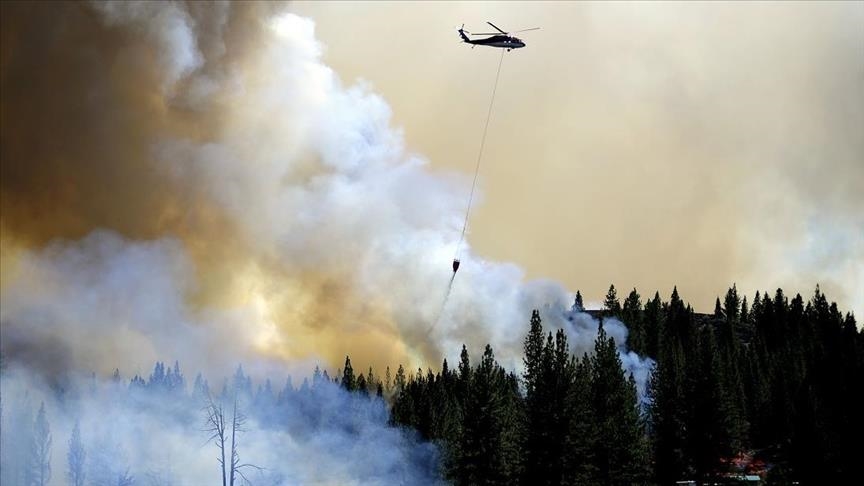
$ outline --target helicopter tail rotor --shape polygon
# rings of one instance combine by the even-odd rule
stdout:
[[[469,42],[470,40],[466,35],[466,33],[470,34],[471,33],[465,30],[464,29],[464,24],[462,24],[462,25],[458,30],[459,33],[461,38],[462,38],[463,42]]]

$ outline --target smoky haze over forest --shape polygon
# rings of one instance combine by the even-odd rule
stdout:
[[[215,449],[203,431],[201,381],[192,379],[200,370],[218,398],[246,383],[234,373],[239,361],[261,387],[266,376],[268,397],[280,396],[280,420],[292,423],[288,430],[272,428],[273,420],[256,414],[244,426],[240,457],[266,469],[247,471],[257,482],[435,483],[436,448],[390,426],[383,401],[357,400],[326,380],[311,388],[300,380],[317,364],[334,374],[349,352],[359,367],[439,364],[445,349],[456,354],[461,343],[495,342],[512,368],[518,363],[521,334],[532,306],[568,310],[572,298],[559,284],[523,284],[517,266],[484,261],[468,254],[446,314],[437,323],[467,184],[464,176],[437,177],[427,173],[423,161],[405,154],[386,102],[363,86],[345,87],[321,60],[313,22],[271,4],[133,3],[2,4],[2,292],[0,298],[3,368],[3,483],[16,484],[32,476],[31,443],[10,444],[30,437],[44,446],[49,423],[55,447],[37,463],[53,465],[53,482],[65,479],[64,457],[76,421],[88,456],[85,472],[93,484],[121,484],[132,475],[139,483],[210,483],[216,475]],[[598,323],[583,317],[585,350]],[[181,359],[180,373],[156,366],[154,361]],[[252,390],[239,394],[241,410],[250,413]],[[621,343],[626,329],[610,322]],[[644,371],[646,363],[634,357],[630,364]],[[369,450],[387,451],[379,458],[367,458]],[[282,386],[289,372],[299,383]]]
[[[789,40],[796,53],[777,53],[778,64],[791,80],[779,90],[771,77],[729,75],[728,86],[713,82],[731,59],[753,69],[771,48],[769,43],[742,57],[745,36],[715,54],[717,30],[707,29],[703,43],[669,52],[670,79],[644,67],[640,42],[620,40],[607,52],[610,31],[585,31],[582,85],[572,88],[572,71],[545,82],[535,75],[556,50],[549,37],[526,38],[529,48],[505,58],[500,103],[496,108],[481,180],[484,194],[451,291],[446,287],[472,181],[467,169],[453,160],[474,160],[478,125],[466,112],[431,109],[419,125],[406,100],[443,98],[482,115],[490,79],[452,78],[466,89],[460,96],[428,86],[436,77],[410,81],[420,69],[370,61],[367,73],[355,73],[331,21],[331,4],[99,2],[0,4],[0,325],[3,372],[3,441],[20,434],[4,424],[30,424],[43,401],[55,440],[53,463],[60,464],[75,422],[112,483],[131,464],[140,481],[213,477],[213,447],[200,432],[202,391],[243,390],[243,407],[258,397],[279,397],[290,434],[258,414],[246,424],[242,453],[271,467],[256,477],[274,483],[326,480],[420,484],[437,481],[438,448],[389,426],[385,403],[349,395],[316,373],[314,383],[282,385],[288,376],[311,376],[316,365],[337,376],[349,353],[357,370],[437,367],[445,357],[454,364],[464,343],[475,358],[490,343],[502,374],[521,370],[523,343],[532,309],[540,309],[546,329],[559,329],[577,357],[594,350],[599,321],[573,306],[577,278],[599,296],[611,280],[626,289],[645,283],[644,293],[670,291],[679,276],[695,287],[720,290],[740,276],[755,286],[800,285],[805,293],[817,282],[848,307],[860,306],[864,279],[860,183],[864,102],[862,80],[861,5],[782,11],[767,38]],[[652,358],[627,350],[628,328],[607,315],[608,360],[634,378],[632,399],[644,399]],[[662,37],[663,15],[640,23],[627,8],[584,5],[587,26],[608,21],[628,30],[634,39]],[[443,30],[435,52],[415,57],[435,63],[452,56],[440,48],[452,41],[456,74],[488,61]],[[403,52],[390,35],[364,36],[376,52]],[[584,144],[567,163],[578,168],[579,178],[559,162],[573,148],[554,144],[573,135]],[[396,451],[370,464],[357,460],[359,450]],[[537,19],[546,32],[571,32],[573,26]],[[808,17],[815,20],[808,37],[789,37]],[[519,97],[535,100],[540,112],[525,116]],[[685,7],[682,15],[702,18],[708,6]],[[623,65],[599,61],[609,51],[625,56]],[[572,90],[571,107],[552,94]],[[681,183],[657,184],[669,174],[681,174]],[[566,131],[551,121],[558,116],[572,120]],[[441,141],[444,124],[459,136]],[[559,265],[575,275],[560,276],[549,265]],[[643,81],[644,91],[630,91],[634,80]],[[548,179],[573,182],[565,190]],[[459,18],[475,5],[455,8]],[[66,474],[56,465],[54,483]],[[744,105],[765,116],[748,116]],[[609,117],[600,116],[614,97]],[[289,450],[291,462],[274,452]]]
[[[49,375],[66,369],[93,370],[106,375],[117,365],[142,375],[152,363],[183,351],[188,368],[227,376],[239,360],[254,374],[291,366],[309,372],[316,363],[333,371],[347,355],[377,369],[402,363],[411,368],[454,356],[464,342],[474,350],[492,342],[503,364],[517,369],[525,320],[533,308],[545,309],[549,320],[562,326],[573,296],[559,284],[543,280],[524,283],[524,272],[516,265],[484,260],[468,250],[445,309],[441,310],[470,181],[464,174],[434,175],[424,160],[405,152],[401,132],[390,124],[390,107],[363,84],[345,86],[321,60],[322,47],[314,36],[314,23],[271,4],[223,4],[207,9],[198,4],[93,3],[3,6],[2,291],[3,350],[9,361],[22,361]],[[567,328],[578,351],[590,350],[598,323],[585,315]],[[610,321],[606,330],[623,346],[627,329]],[[645,370],[644,364],[633,358],[630,365]]]

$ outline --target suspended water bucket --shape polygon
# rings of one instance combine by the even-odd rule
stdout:
[[[460,260],[458,259],[454,259],[452,264],[453,272],[456,273],[460,265]]]

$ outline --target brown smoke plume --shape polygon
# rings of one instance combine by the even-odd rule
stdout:
[[[197,346],[192,366],[213,367],[212,362],[260,359],[270,362],[323,362],[335,369],[349,352],[357,365],[433,364],[464,342],[475,348],[492,341],[514,365],[529,308],[545,305],[561,310],[570,298],[557,284],[523,284],[519,268],[474,259],[462,269],[440,325],[433,329],[450,275],[449,262],[466,190],[465,180],[430,175],[424,161],[405,154],[400,133],[390,126],[390,108],[362,84],[344,88],[332,70],[322,64],[312,22],[267,4],[219,4],[213,9],[195,3],[3,4],[2,227],[4,351],[14,359],[49,345],[53,352],[42,368],[58,370],[70,365],[104,370],[125,359],[141,366],[168,353],[185,354]]]

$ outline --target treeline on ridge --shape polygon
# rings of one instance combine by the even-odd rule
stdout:
[[[524,345],[524,373],[521,380],[497,365],[488,345],[479,366],[471,368],[465,348],[457,370],[450,370],[445,360],[439,373],[417,371],[392,399],[391,421],[414,428],[424,437],[442,445],[444,475],[457,484],[668,484],[681,480],[732,483],[754,475],[772,484],[847,482],[861,476],[858,460],[864,420],[853,397],[861,396],[864,379],[864,337],[851,313],[844,314],[818,288],[808,303],[798,294],[790,301],[779,288],[774,295],[757,292],[751,303],[732,286],[711,314],[697,314],[674,290],[668,303],[661,300],[658,293],[644,303],[635,288],[622,303],[611,285],[602,311],[587,311],[600,319],[618,318],[628,326],[628,349],[656,361],[644,403],[638,404],[633,379],[624,375],[614,343],[600,327],[593,356],[572,356],[562,330],[544,335],[539,315],[535,310]],[[577,294],[575,310],[582,310],[581,294]]]
[[[126,382],[116,370],[108,391],[112,400],[135,407],[166,407],[161,415],[182,424],[201,423],[201,403],[233,403],[262,426],[306,437],[330,426],[346,433],[361,429],[371,415],[438,445],[441,453],[436,467],[442,477],[456,484],[668,484],[681,480],[733,483],[747,475],[757,475],[771,484],[802,484],[849,483],[861,475],[858,459],[864,422],[856,401],[864,382],[864,336],[851,313],[843,314],[818,288],[807,303],[799,294],[790,300],[779,288],[773,295],[758,292],[750,302],[732,287],[716,302],[714,314],[698,314],[673,290],[669,301],[662,301],[658,293],[643,303],[635,288],[621,303],[612,285],[600,311],[585,311],[578,292],[573,310],[587,312],[601,321],[592,354],[573,355],[563,329],[544,330],[539,312],[532,312],[523,346],[524,371],[519,375],[498,365],[491,345],[473,361],[464,345],[455,369],[445,360],[439,370],[408,372],[400,365],[395,373],[355,372],[350,359],[332,376],[319,368],[297,388],[290,379],[280,388],[268,379],[256,386],[241,368],[216,391],[199,373],[189,387],[177,361],[172,368],[158,362],[149,378],[137,376]],[[4,393],[0,417],[3,424],[2,483],[46,484],[50,475],[51,439],[48,407]],[[615,318],[628,326],[627,348],[655,362],[645,396],[638,396],[635,379],[623,370],[618,345],[605,331],[602,322]],[[103,475],[113,484],[132,483],[128,462],[87,460],[88,483]],[[82,439],[76,425],[68,451],[69,469],[85,474],[83,449],[95,447],[93,457],[110,457],[106,448]],[[57,404],[70,403],[74,396],[97,392],[95,390],[53,389]]]

